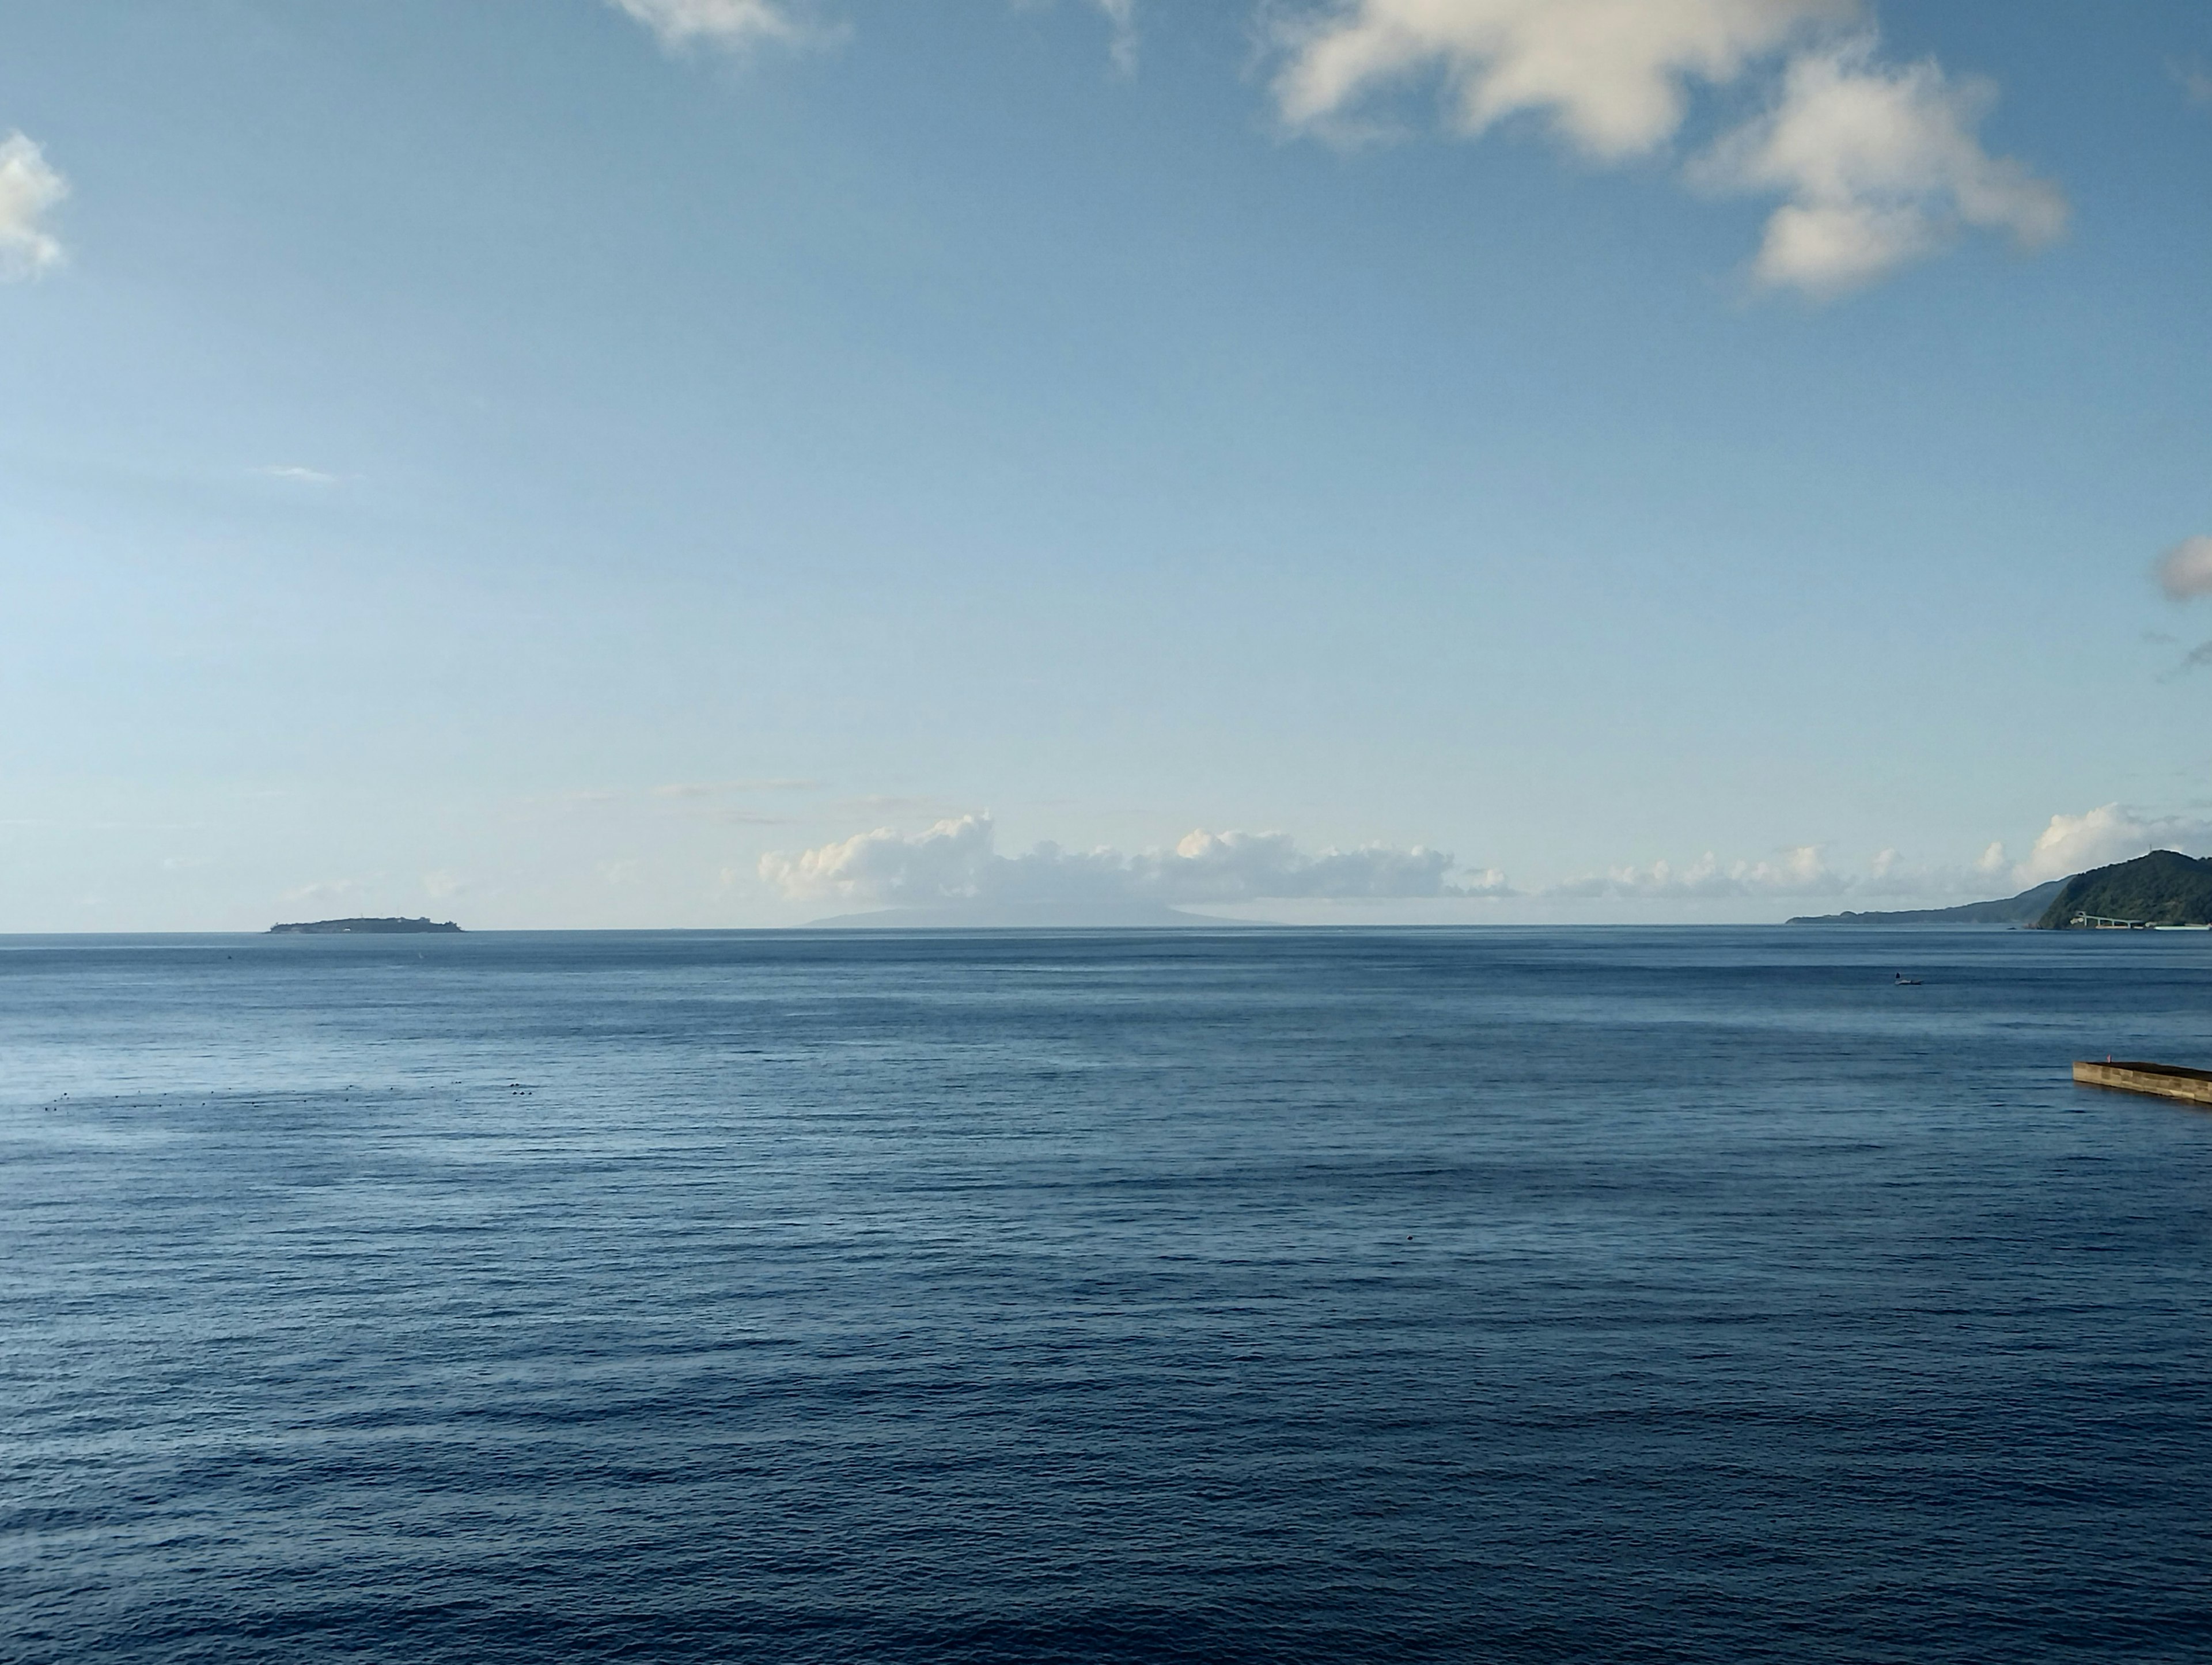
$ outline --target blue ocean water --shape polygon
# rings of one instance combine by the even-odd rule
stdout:
[[[10,1662],[1085,1661],[2056,1661],[2212,1658],[2212,1115],[2070,1085],[2069,1060],[2106,1053],[2212,1063],[2212,937],[1795,928],[1656,931],[0,939],[0,1655]]]

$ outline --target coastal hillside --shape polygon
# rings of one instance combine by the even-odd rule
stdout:
[[[2161,926],[2212,925],[2212,862],[2161,849],[2127,861],[2046,882],[2012,897],[1939,908],[1881,912],[1851,912],[1790,919],[1790,924],[1954,925],[1966,924],[2008,925],[2039,929],[2071,929],[2071,921],[2081,915]]]
[[[2079,915],[2165,926],[2212,925],[2212,860],[2199,860],[2161,849],[2129,861],[2077,874],[2067,879],[2035,922],[2036,928],[2063,929]]]
[[[1972,924],[2030,926],[2041,918],[2069,879],[2058,879],[2045,882],[2012,897],[1937,908],[1881,912],[1846,912],[1826,916],[1802,916],[1789,920],[1790,924],[1943,925]]]

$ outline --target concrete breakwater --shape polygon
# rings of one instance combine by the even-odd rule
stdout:
[[[2160,1097],[2212,1108],[2212,1071],[2137,1061],[2113,1060],[2099,1061],[2076,1060],[2072,1066],[2073,1079],[2077,1084]]]

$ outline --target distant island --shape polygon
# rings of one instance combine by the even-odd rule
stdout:
[[[1793,918],[1790,924],[1992,924],[2039,929],[2212,926],[2212,859],[2200,860],[2161,849],[2128,861],[2050,881],[2009,898],[1944,908],[1882,912],[1855,912]]]
[[[462,928],[452,921],[438,923],[427,919],[387,918],[356,918],[275,924],[270,929],[270,933],[325,934],[348,934],[459,933]]]

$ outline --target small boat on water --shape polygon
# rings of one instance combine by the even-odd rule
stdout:
[[[1900,972],[1893,974],[1896,986],[1915,987],[1923,986],[1923,979],[1907,977]]]

